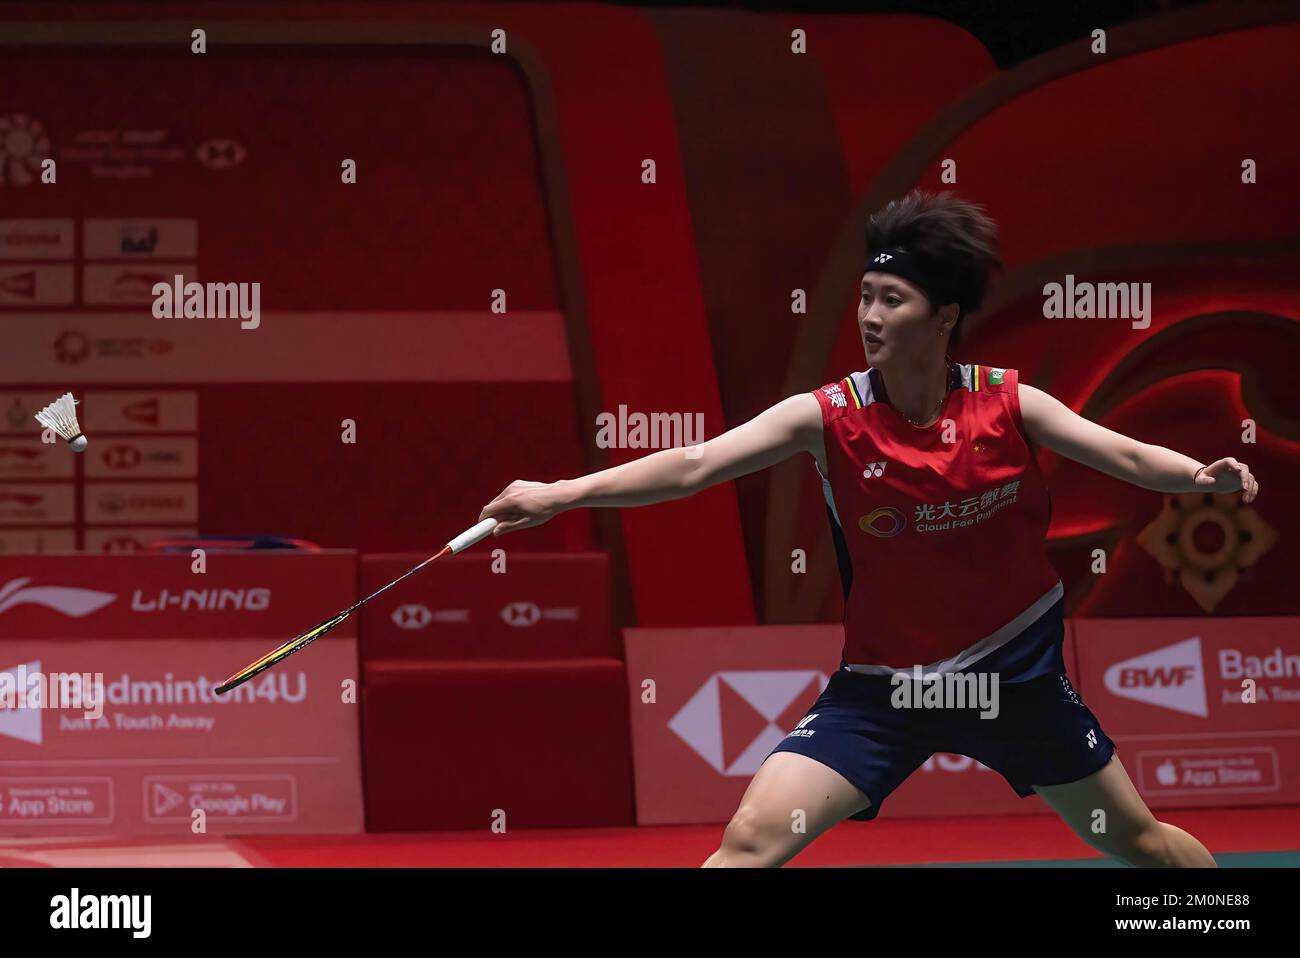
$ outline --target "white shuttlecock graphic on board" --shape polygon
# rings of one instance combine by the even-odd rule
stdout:
[[[41,425],[52,430],[67,441],[74,452],[83,452],[89,442],[82,433],[76,417],[75,402],[72,393],[67,393],[36,413],[35,417]]]

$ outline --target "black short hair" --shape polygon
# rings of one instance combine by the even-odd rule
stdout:
[[[922,262],[928,272],[942,276],[960,308],[959,318],[953,327],[948,345],[951,349],[959,344],[963,319],[982,306],[993,272],[1002,266],[998,245],[998,228],[982,206],[961,200],[952,192],[932,193],[916,188],[905,196],[892,201],[869,218],[866,228],[867,251],[895,247],[903,249]],[[935,308],[946,304],[934,303]]]

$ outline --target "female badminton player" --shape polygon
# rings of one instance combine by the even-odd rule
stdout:
[[[569,508],[639,506],[683,497],[806,452],[813,457],[821,478],[845,594],[843,661],[803,721],[766,757],[706,866],[778,866],[842,819],[873,819],[887,796],[935,751],[967,755],[1000,773],[1022,798],[1037,792],[1084,841],[1107,855],[1142,866],[1214,866],[1214,860],[1197,838],[1154,817],[1130,781],[1109,736],[1072,686],[1063,665],[1063,587],[1044,550],[1052,505],[1034,453],[1039,446],[1137,486],[1166,493],[1235,493],[1250,503],[1260,488],[1245,464],[1230,456],[1205,464],[1166,448],[1139,442],[1081,417],[1049,394],[1020,381],[1015,368],[950,362],[947,351],[959,341],[962,319],[979,308],[999,259],[996,227],[983,210],[952,195],[915,191],[871,216],[857,318],[868,369],[813,391],[787,398],[751,420],[704,443],[697,456],[670,449],[579,478],[551,483],[513,482],[481,512],[500,521],[497,534],[534,526]],[[895,691],[905,682],[953,682],[982,676],[997,686],[996,716],[974,707],[903,708]],[[801,809],[806,828],[792,828]]]

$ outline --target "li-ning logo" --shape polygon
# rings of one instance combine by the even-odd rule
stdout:
[[[878,538],[888,538],[900,534],[906,526],[906,519],[902,512],[892,507],[881,507],[859,519],[859,529]]]
[[[801,719],[795,727],[786,737],[810,737],[814,735],[816,731],[805,727],[817,718],[819,713],[812,713]]]
[[[882,253],[876,256],[873,260],[874,263],[884,263],[893,258],[892,254]]]
[[[32,604],[41,605],[74,618],[86,616],[115,601],[117,596],[113,594],[78,588],[52,586],[24,588],[31,578],[21,578],[12,580],[0,588],[0,613],[20,604]]]
[[[878,477],[882,476],[888,461],[867,463],[867,467],[863,472],[863,476],[866,478]]]

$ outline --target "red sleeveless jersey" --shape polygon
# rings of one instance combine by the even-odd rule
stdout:
[[[920,665],[928,672],[952,672],[993,656],[1059,600],[1064,589],[1044,550],[1051,509],[1049,494],[1024,429],[1019,403],[1017,370],[971,364],[950,365],[951,388],[936,423],[920,428],[909,422],[887,401],[880,373],[872,368],[814,391],[822,409],[827,470],[822,482],[845,589],[845,662],[852,671],[883,675]]]

